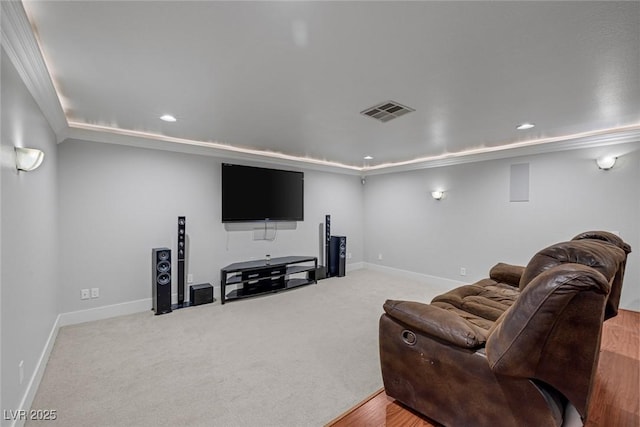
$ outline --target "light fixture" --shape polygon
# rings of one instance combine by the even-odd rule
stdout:
[[[535,124],[527,122],[526,122],[516,126],[517,131],[518,130],[527,130],[532,128],[535,127]]]
[[[38,149],[19,147],[15,147],[15,161],[16,167],[18,171],[32,171],[38,168],[42,164],[44,157],[44,152]]]
[[[438,190],[434,191],[432,191],[431,194],[432,198],[436,200],[441,200],[444,196],[444,191]]]
[[[174,116],[167,114],[160,116],[160,119],[166,122],[176,122],[177,120]]]
[[[601,169],[604,170],[608,170],[612,168],[615,164],[617,158],[612,156],[606,156],[608,157],[603,157],[596,159],[597,166]]]
[[[373,157],[369,155],[365,155],[367,156],[364,156],[364,160],[372,160],[373,158]]]

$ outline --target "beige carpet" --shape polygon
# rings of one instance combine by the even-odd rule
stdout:
[[[56,422],[31,421],[25,425],[101,426],[322,426],[381,387],[378,353],[377,324],[385,298],[429,301],[438,291],[423,283],[367,270],[358,270],[345,277],[322,280],[318,284],[253,299],[191,307],[160,316],[147,312],[61,328],[32,408],[57,410]]]

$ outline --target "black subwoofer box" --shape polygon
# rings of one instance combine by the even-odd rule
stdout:
[[[213,286],[207,282],[206,284],[202,284],[192,285],[190,288],[190,301],[191,305],[198,305],[205,304],[213,302]]]

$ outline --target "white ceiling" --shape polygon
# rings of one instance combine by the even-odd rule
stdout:
[[[107,139],[118,129],[137,136],[159,135],[150,141],[215,142],[230,146],[338,163],[353,168],[479,152],[525,143],[552,146],[566,139],[640,129],[640,2],[444,2],[286,1],[232,2],[210,1],[26,1],[24,5],[73,136],[73,130],[89,130]],[[383,124],[360,114],[362,110],[390,99],[412,108],[416,111]],[[529,131],[516,131],[517,123],[534,122],[537,126]],[[176,124],[160,121],[158,116],[168,113],[178,117]],[[375,157],[366,163],[364,155]]]

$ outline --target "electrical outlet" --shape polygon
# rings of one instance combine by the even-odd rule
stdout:
[[[351,259],[352,257],[352,253],[348,252],[347,255],[347,259]]]
[[[91,298],[98,298],[99,296],[99,288],[91,288]]]
[[[187,283],[193,283],[193,274],[188,274],[187,277]]]
[[[466,268],[462,267],[460,269],[460,275],[462,276],[466,276],[467,273]]]
[[[382,254],[380,252],[378,255],[378,260],[382,260],[383,258]]]
[[[24,380],[24,362],[22,359],[19,363],[19,384],[22,384]]]
[[[85,300],[90,298],[90,290],[88,289],[81,289],[81,300]]]

